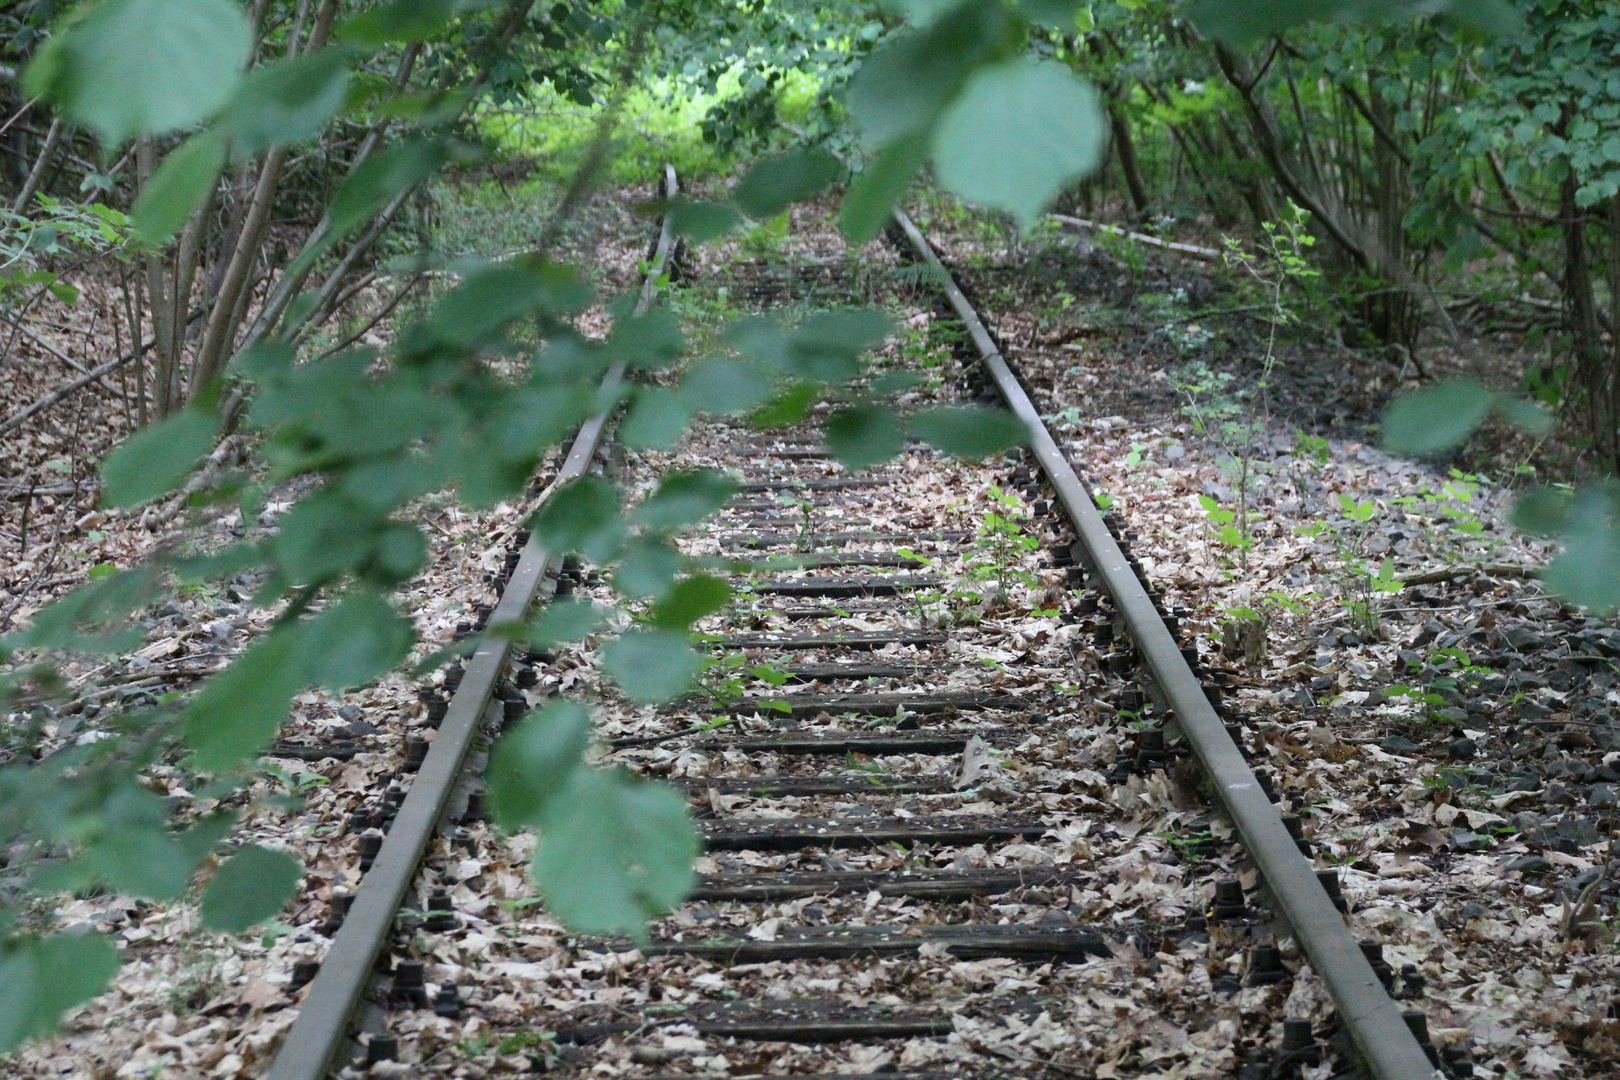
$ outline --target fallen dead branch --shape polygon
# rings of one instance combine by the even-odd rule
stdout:
[[[132,351],[91,370],[79,378],[45,395],[19,412],[0,422],[0,434],[13,430],[38,413],[54,405],[82,388],[100,380],[113,371],[139,357],[154,346],[153,340],[148,340],[137,350]]]
[[[1222,254],[1217,250],[1179,242],[1167,241],[1117,226],[1059,214],[1051,214],[1051,218],[1062,224],[1074,227],[1106,232],[1128,238],[1134,241],[1169,250],[1207,261],[1218,261]]]

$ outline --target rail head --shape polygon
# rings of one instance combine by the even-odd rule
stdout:
[[[929,265],[957,315],[962,319],[986,369],[1010,410],[1027,426],[1032,451],[1160,687],[1200,763],[1301,948],[1326,987],[1367,1068],[1377,1080],[1433,1080],[1439,1074],[1374,971],[1317,877],[1204,693],[1201,684],[1079,479],[983,322],[923,234],[904,212],[896,207],[894,219],[920,257]]]
[[[369,986],[400,907],[437,828],[489,707],[513,646],[509,637],[491,637],[482,642],[469,660],[426,757],[370,870],[365,873],[349,910],[299,1008],[299,1012],[269,1070],[265,1080],[322,1080],[329,1074],[349,1034],[351,1022]],[[520,621],[537,598],[557,557],[531,535],[488,623],[500,626]],[[583,423],[556,478],[546,492],[586,474],[607,432],[609,412],[603,412]],[[660,277],[673,249],[674,235],[666,214],[636,311],[643,314],[657,299]],[[618,364],[604,378],[604,391],[615,397],[625,370]],[[675,195],[677,181],[673,166],[665,166],[665,197]]]

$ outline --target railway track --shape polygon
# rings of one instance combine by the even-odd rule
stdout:
[[[896,1073],[913,1075],[1149,1075],[1170,1056],[1188,1059],[1185,1075],[1296,1076],[1303,1066],[1408,1080],[1435,1074],[1421,1015],[1391,998],[1392,971],[1347,929],[1333,871],[1313,867],[1298,818],[1243,753],[1253,736],[1180,622],[1131,556],[1123,522],[1099,513],[982,323],[908,218],[898,214],[894,239],[945,283],[945,300],[970,332],[962,386],[1003,400],[1031,428],[1030,450],[984,467],[916,448],[855,478],[842,473],[811,426],[761,434],[723,420],[699,421],[676,453],[615,457],[606,415],[579,432],[556,481],[605,466],[633,494],[675,467],[722,467],[742,478],[742,494],[684,544],[690,554],[780,560],[737,575],[738,602],[700,626],[719,652],[743,658],[703,697],[656,709],[631,705],[600,681],[581,650],[524,654],[491,640],[422,697],[436,736],[401,740],[401,768],[387,788],[359,801],[337,857],[364,870],[357,893],[324,896],[326,954],[292,972],[300,1011],[268,1075],[274,1080],[317,1080],[332,1073],[461,1077],[528,1069],[621,1076]],[[518,877],[532,839],[500,837],[486,822],[476,776],[488,738],[560,687],[596,701],[603,756],[686,791],[705,845],[695,894],[640,942],[571,935],[530,905]],[[510,555],[495,622],[513,619],[554,593],[609,596],[596,569],[530,541]],[[1038,610],[1036,640],[1004,630],[997,612]],[[641,300],[651,305],[672,241],[664,227]],[[1039,549],[996,545],[988,513]],[[961,617],[960,583],[976,580],[974,619]],[[1307,1019],[1313,996],[1337,1007],[1326,1024]],[[1147,830],[1148,808],[1176,823],[1172,831]]]

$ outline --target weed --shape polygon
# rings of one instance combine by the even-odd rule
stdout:
[[[1326,537],[1333,546],[1337,563],[1336,580],[1342,603],[1350,617],[1352,628],[1359,633],[1376,636],[1382,626],[1377,601],[1382,596],[1400,592],[1405,585],[1395,577],[1393,559],[1375,560],[1366,556],[1365,549],[1381,509],[1375,500],[1358,500],[1348,493],[1340,492],[1336,498],[1342,515],[1338,523],[1319,520],[1294,528],[1297,534],[1315,538]]]
[[[970,581],[993,583],[997,591],[1005,595],[1009,580],[1032,587],[1038,584],[1036,577],[1020,567],[1024,556],[1038,547],[1038,539],[1024,531],[1029,516],[1016,496],[993,484],[988,490],[989,497],[1000,509],[985,512],[976,531],[972,549],[966,561]]]

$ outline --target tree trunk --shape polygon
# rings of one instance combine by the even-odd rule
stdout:
[[[1114,150],[1134,206],[1137,220],[1143,221],[1147,220],[1150,198],[1140,173],[1129,123],[1115,108],[1110,107],[1109,114]]]
[[[1408,199],[1406,169],[1401,157],[1383,139],[1374,138],[1372,147],[1377,180],[1373,198],[1375,240],[1380,264],[1405,266],[1405,240],[1404,217]],[[1383,342],[1401,344],[1409,350],[1414,346],[1418,327],[1411,293],[1406,290],[1381,289],[1368,298],[1364,313],[1375,335]],[[1376,119],[1375,128],[1394,129],[1394,111],[1382,95],[1372,86],[1369,98],[1369,111]]]
[[[64,131],[64,123],[59,117],[52,121],[38,156],[32,168],[28,173],[12,207],[13,214],[26,215],[29,201],[36,192],[40,190],[48,167]]]
[[[1571,169],[1560,184],[1560,216],[1565,248],[1564,287],[1578,383],[1586,399],[1590,432],[1594,449],[1610,469],[1620,469],[1620,440],[1616,438],[1620,415],[1617,406],[1614,370],[1602,346],[1590,255],[1586,236],[1587,218],[1576,202],[1578,182]]]

